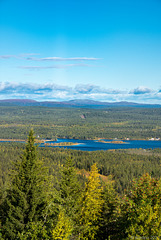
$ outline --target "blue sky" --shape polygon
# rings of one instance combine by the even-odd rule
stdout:
[[[0,99],[17,98],[23,98],[34,99],[39,101],[43,100],[60,101],[74,99],[90,99],[110,102],[121,101],[129,101],[145,103],[161,103],[161,0],[101,0],[97,1],[85,0],[78,1],[65,0],[28,1],[12,0],[0,0]]]

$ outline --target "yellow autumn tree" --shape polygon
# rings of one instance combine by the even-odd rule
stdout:
[[[87,240],[89,239],[93,240],[94,239],[99,227],[98,226],[98,222],[100,219],[103,203],[102,193],[103,189],[102,189],[98,172],[98,169],[96,164],[95,164],[91,167],[91,171],[86,184],[85,185],[85,189],[82,195],[81,202],[80,218],[79,220],[80,224],[80,228],[79,239]]]
[[[69,240],[72,232],[72,226],[71,221],[69,217],[65,215],[64,210],[61,209],[59,213],[58,220],[57,224],[52,233],[52,236],[54,240]]]

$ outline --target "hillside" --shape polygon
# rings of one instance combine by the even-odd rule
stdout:
[[[5,100],[0,100],[0,106],[7,105],[12,106],[10,105],[17,106],[37,106],[52,107],[56,107],[75,108],[95,108],[100,109],[98,108],[115,107],[137,107],[156,108],[160,108],[161,106],[161,105],[157,104],[147,104],[131,102],[122,101],[120,102],[103,102],[85,99],[81,99],[66,101],[59,102],[57,101],[37,101],[30,99],[3,99]]]

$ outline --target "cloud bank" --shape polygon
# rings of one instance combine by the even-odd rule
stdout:
[[[93,61],[100,60],[100,58],[90,57],[70,57],[66,58],[62,57],[47,57],[39,58],[33,57],[29,57],[27,56],[39,55],[41,54],[35,53],[21,53],[23,54],[13,55],[0,55],[0,59],[4,59],[17,58],[21,58],[25,59],[29,61]]]
[[[157,90],[150,89],[145,87],[139,87],[135,89],[127,90],[128,89],[123,90],[107,88],[103,88],[99,86],[88,84],[78,84],[74,87],[62,85],[55,84],[54,82],[38,84],[26,83],[18,83],[4,82],[0,82],[0,99],[12,99],[21,98],[23,99],[28,98],[40,101],[60,101],[76,99],[89,99],[99,101],[112,102],[121,101],[125,101],[143,103],[160,103],[161,99],[161,89]]]

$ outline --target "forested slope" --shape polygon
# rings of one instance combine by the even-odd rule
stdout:
[[[115,187],[118,192],[122,194],[124,190],[128,188],[131,184],[132,178],[138,178],[145,173],[149,173],[153,177],[161,177],[161,149],[147,150],[138,150],[134,149],[128,150],[96,151],[92,152],[85,151],[81,151],[59,148],[51,148],[47,147],[43,148],[39,147],[37,150],[40,159],[44,159],[45,165],[49,168],[50,172],[54,172],[54,174],[57,174],[59,166],[65,163],[65,160],[70,156],[72,157],[73,163],[76,169],[80,170],[83,169],[90,172],[91,166],[95,163],[97,163],[99,173],[105,176],[111,176],[115,182]],[[12,142],[14,143],[0,143],[0,166],[1,171],[0,180],[2,182],[6,175],[6,172],[10,169],[12,165],[11,163],[21,158],[25,145],[21,143]]]
[[[146,237],[150,239],[154,236],[159,240],[161,236],[161,181],[160,177],[161,153],[159,149],[144,151],[138,150],[116,151],[107,151],[87,152],[48,148],[37,148],[34,144],[33,132],[31,130],[28,141],[26,145],[19,143],[1,143],[0,148],[0,210],[1,232],[1,239],[76,239],[114,239],[134,239],[137,237]]]

